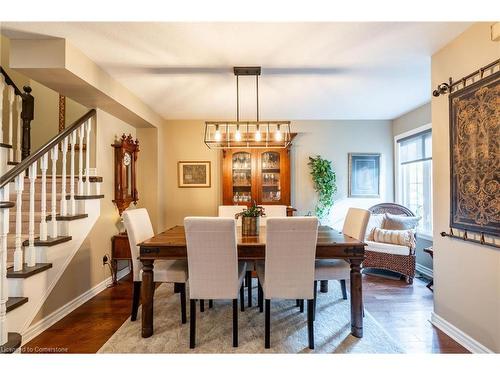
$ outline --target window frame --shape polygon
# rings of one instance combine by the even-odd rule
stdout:
[[[402,139],[407,138],[426,131],[431,130],[432,132],[432,123],[429,123],[394,136],[394,157],[395,165],[394,163],[395,189],[395,202],[401,205],[402,189],[402,180],[400,174],[399,149],[398,142]],[[417,232],[419,238],[425,239],[431,241],[433,240],[433,235],[427,233]],[[431,195],[433,192],[433,188],[431,185]]]

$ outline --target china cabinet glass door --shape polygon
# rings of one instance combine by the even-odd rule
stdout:
[[[262,204],[275,203],[281,202],[282,195],[281,186],[282,171],[281,170],[281,156],[279,152],[271,151],[261,153],[260,162],[260,195]]]
[[[247,152],[237,152],[232,155],[232,172],[233,204],[246,204],[251,202],[253,198],[252,195],[252,160],[251,153]]]

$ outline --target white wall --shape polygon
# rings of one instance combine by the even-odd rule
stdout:
[[[340,227],[348,207],[368,207],[382,201],[393,201],[393,165],[392,130],[390,121],[335,121],[292,121],[292,131],[299,133],[293,143],[291,154],[292,198],[292,206],[298,209],[297,214],[302,215],[314,210],[316,198],[307,164],[309,156],[319,155],[332,161],[337,175],[338,192],[335,199],[335,205],[330,218],[327,222],[336,227]],[[164,131],[159,132],[159,170],[161,174],[159,183],[160,229],[182,224],[184,216],[193,215],[216,215],[218,206],[222,200],[221,176],[221,153],[207,148],[203,141],[204,125],[203,120],[185,120],[181,121],[168,121]],[[368,152],[381,153],[381,190],[382,194],[380,199],[360,198],[347,198],[348,152]],[[177,162],[181,160],[210,160],[212,164],[212,188],[183,189],[177,187]]]
[[[433,192],[434,200],[433,207],[434,229],[434,289],[435,313],[481,344],[493,351],[500,352],[500,250],[448,238],[443,238],[438,234],[449,229],[450,196],[449,126],[448,105],[448,96],[444,95],[437,98],[432,98],[433,150],[433,177],[434,183]],[[476,23],[449,44],[432,56],[432,88],[443,82],[447,82],[450,76],[457,80],[500,57],[500,42],[492,42],[490,38],[490,23]]]

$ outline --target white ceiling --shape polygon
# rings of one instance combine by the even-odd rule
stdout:
[[[57,37],[66,38],[84,53],[166,119],[234,119],[236,115],[236,82],[232,70],[232,66],[262,66],[262,74],[259,82],[261,119],[392,119],[430,100],[430,56],[466,29],[471,23],[384,23],[380,22],[362,23],[122,23],[103,22],[73,23],[30,23],[8,22],[1,25],[1,33],[12,39]],[[243,76],[240,80],[240,119],[255,120],[255,79]]]

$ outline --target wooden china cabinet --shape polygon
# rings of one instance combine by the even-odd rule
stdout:
[[[223,150],[223,205],[250,205],[254,200],[260,205],[284,205],[288,207],[287,214],[292,217],[294,209],[290,207],[291,200],[290,195],[290,166],[289,149],[273,148],[236,148]]]

